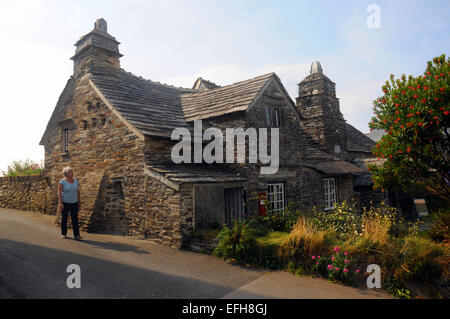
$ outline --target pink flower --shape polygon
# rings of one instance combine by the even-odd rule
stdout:
[[[349,261],[347,258],[344,262],[347,264]]]
[[[341,269],[338,267],[336,267],[335,270],[338,271]]]
[[[317,256],[317,259],[321,258],[319,257],[321,256]]]
[[[360,272],[359,268],[358,270],[357,268],[356,273],[359,274]]]
[[[348,254],[348,252],[344,252],[344,255],[347,256]]]
[[[318,263],[320,262],[316,262],[316,265],[320,264]]]
[[[316,257],[317,256],[312,256],[312,260],[314,260]]]
[[[337,245],[336,247],[335,245],[334,250],[336,253],[339,253],[340,249]]]
[[[349,271],[347,270],[349,269],[345,268],[342,270],[346,273]]]
[[[328,265],[328,269],[331,269],[329,270],[333,269],[333,265]]]
[[[334,261],[335,259],[335,257],[333,257],[330,259]]]

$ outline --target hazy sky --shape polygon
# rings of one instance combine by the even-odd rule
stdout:
[[[43,147],[38,144],[64,85],[72,73],[73,63],[70,59],[76,49],[73,45],[81,36],[92,30],[95,20],[102,17],[108,21],[108,32],[121,42],[121,66],[128,71],[148,79],[190,88],[198,75],[222,85],[228,84],[270,72],[276,72],[293,98],[297,97],[297,84],[308,74],[311,61],[320,60],[325,74],[335,83],[343,114],[349,123],[366,133],[372,113],[371,103],[381,92],[381,86],[391,73],[398,75],[402,73],[416,75],[422,73],[428,60],[443,53],[449,54],[450,42],[449,22],[450,1],[348,1],[313,1],[283,0],[275,1],[249,0],[231,1],[171,0],[149,1],[140,0],[116,1],[55,1],[33,0],[10,1],[0,0],[0,172],[13,160],[30,158],[39,161],[44,159]],[[366,22],[370,14],[366,8],[373,3],[378,4],[381,11],[381,28],[368,28]]]

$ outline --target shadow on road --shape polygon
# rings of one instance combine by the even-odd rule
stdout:
[[[85,243],[100,248],[118,251],[125,252],[129,251],[138,254],[150,254],[149,252],[142,250],[135,246],[124,244],[112,242],[101,242],[90,240],[82,240],[81,243]]]
[[[226,295],[251,280],[236,281],[229,278],[213,283],[204,278],[195,278],[169,274],[149,269],[145,269],[106,260],[55,249],[8,240],[0,239],[0,298],[111,298],[115,299],[130,298],[181,298],[186,299],[209,298],[219,298]],[[76,264],[80,266],[81,272],[81,289],[69,289],[66,285],[66,280],[70,274],[65,271],[69,264]],[[267,298],[267,296],[255,294],[254,298]]]

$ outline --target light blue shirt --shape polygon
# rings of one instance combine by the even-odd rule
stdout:
[[[69,183],[66,179],[62,179],[59,183],[63,185],[62,198],[63,202],[66,203],[77,203],[78,201],[78,180],[76,179],[75,178],[73,183]]]

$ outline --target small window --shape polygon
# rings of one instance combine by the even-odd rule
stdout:
[[[280,110],[279,108],[275,108],[274,111],[274,120],[273,127],[280,127],[281,125],[281,117]]]
[[[266,123],[267,127],[280,127],[281,125],[281,110],[278,108],[270,108],[269,106],[265,106]]]
[[[332,209],[336,206],[337,200],[336,183],[336,179],[334,178],[328,178],[323,180],[324,182],[325,205],[325,210],[329,210]]]
[[[69,129],[67,128],[65,129],[64,130],[64,138],[63,136],[64,142],[64,149],[67,153],[69,145]]]
[[[283,211],[285,208],[285,187],[284,183],[271,183],[273,184],[268,184],[267,193],[267,198],[268,210],[269,208],[272,212],[276,212]]]
[[[83,130],[86,130],[88,127],[88,122],[85,120],[82,121],[82,126]]]
[[[267,127],[270,127],[271,125],[271,115],[270,108],[267,106],[265,106],[266,123]]]
[[[97,125],[97,120],[98,119],[94,118],[92,120],[92,127],[94,127],[94,129]]]

